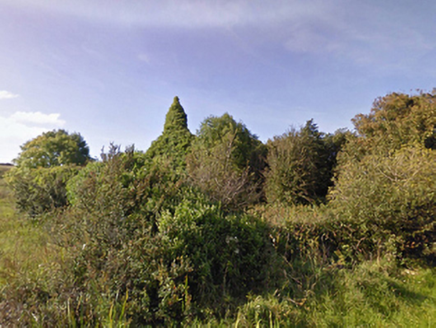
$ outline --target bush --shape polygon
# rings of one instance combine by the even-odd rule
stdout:
[[[395,152],[389,156],[367,155],[360,160],[349,160],[341,164],[339,177],[330,195],[331,199],[331,206],[336,216],[346,219],[359,227],[361,238],[371,239],[372,243],[384,243],[388,240],[394,240],[399,253],[409,256],[434,258],[436,237],[435,223],[436,203],[435,199],[436,181],[436,152],[417,146],[409,146]]]
[[[262,176],[261,171],[265,168],[264,159],[266,148],[242,123],[238,123],[227,113],[220,117],[209,117],[203,121],[197,133],[197,137],[192,145],[191,152],[187,157],[187,171],[191,183],[207,195],[215,202],[220,202],[224,209],[228,211],[237,211],[255,203],[262,197]]]
[[[14,192],[18,209],[32,217],[54,209],[63,207],[68,204],[66,193],[66,185],[69,179],[76,175],[80,169],[76,166],[60,166],[49,168],[39,168],[31,169],[24,167],[18,167],[11,169],[7,174],[5,179]]]
[[[83,294],[98,295],[105,294],[110,299],[122,300],[128,297],[126,312],[132,324],[167,324],[185,321],[209,307],[214,314],[223,314],[227,305],[226,299],[242,300],[249,291],[256,291],[268,284],[269,264],[274,258],[268,235],[268,227],[255,219],[247,216],[226,216],[217,206],[212,204],[201,193],[184,183],[183,177],[174,173],[171,168],[171,163],[150,163],[142,154],[131,151],[122,154],[114,148],[102,163],[92,163],[67,185],[72,206],[58,221],[61,226],[58,230],[64,232],[77,253],[75,260],[75,273],[77,286]],[[97,312],[95,305],[90,302],[81,304],[84,313]]]

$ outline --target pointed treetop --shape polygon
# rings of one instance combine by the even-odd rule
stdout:
[[[179,98],[176,96],[170,108],[166,116],[166,120],[164,126],[164,132],[166,131],[175,130],[179,130],[181,129],[186,130],[188,129],[187,120],[187,116],[184,110],[179,101]]]
[[[146,152],[146,156],[151,159],[159,158],[160,157],[170,161],[176,167],[184,169],[185,165],[185,158],[187,153],[188,153],[193,136],[189,130],[187,124],[187,116],[183,108],[180,104],[178,97],[175,97],[173,103],[167,112],[163,133],[154,141]]]

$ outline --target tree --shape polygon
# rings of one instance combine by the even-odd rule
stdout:
[[[278,202],[290,205],[295,204],[304,204],[315,203],[324,200],[329,187],[332,183],[333,169],[336,163],[336,156],[345,139],[342,135],[346,133],[340,130],[334,135],[325,135],[318,131],[317,125],[310,119],[303,128],[298,131],[292,129],[287,133],[275,137],[267,143],[268,150],[267,163],[268,167],[265,173],[265,189],[267,200],[271,203]]]
[[[70,134],[63,129],[47,132],[27,142],[20,147],[22,151],[14,161],[18,167],[23,167],[32,168],[43,167],[47,168],[57,166],[72,164],[83,165],[92,160],[89,154],[89,149],[85,141],[80,134],[76,133]]]
[[[434,93],[421,93],[417,95],[410,95],[395,93],[389,94],[384,97],[376,99],[370,113],[356,115],[353,122],[360,137],[362,137],[367,148],[378,149],[386,152],[395,149],[399,149],[404,145],[411,144],[416,142],[430,149],[436,149],[436,95]]]
[[[338,165],[335,179],[338,180],[341,174],[347,174],[348,162],[359,162],[364,161],[366,156],[374,155],[379,157],[380,161],[386,157],[390,157],[396,151],[406,147],[422,147],[434,150],[436,147],[436,96],[434,91],[431,93],[425,93],[421,92],[416,95],[410,95],[398,93],[392,93],[375,100],[372,108],[369,114],[359,114],[354,117],[353,122],[357,133],[354,137],[349,138],[338,157]]]
[[[209,117],[203,121],[193,144],[191,153],[187,159],[187,167],[190,181],[215,201],[219,201],[226,209],[239,209],[257,201],[260,196],[261,172],[264,166],[265,147],[242,123],[238,123],[227,113],[220,117]]]
[[[379,240],[382,244],[391,238],[400,253],[421,256],[435,257],[433,246],[435,239],[435,209],[434,192],[436,180],[435,152],[436,128],[436,99],[434,94],[422,93],[415,95],[393,93],[376,100],[369,114],[357,114],[353,121],[358,135],[349,139],[339,156],[335,184],[329,193],[330,205],[337,217],[342,217],[358,225],[362,240]]]
[[[152,160],[158,157],[168,158],[176,168],[185,168],[185,157],[189,150],[193,136],[188,128],[187,121],[187,116],[177,97],[176,96],[166,116],[163,133],[154,141],[152,143],[146,153],[146,157]]]
[[[66,185],[69,179],[76,175],[79,171],[79,167],[92,160],[89,154],[89,148],[81,135],[77,133],[69,134],[64,130],[57,130],[44,133],[21,146],[22,151],[14,162],[18,165],[9,171],[7,177],[7,181],[14,192],[17,204],[17,208],[33,217],[56,208],[67,206]]]

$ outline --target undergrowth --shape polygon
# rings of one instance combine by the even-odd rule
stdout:
[[[127,175],[123,170],[117,171],[117,165],[124,165],[122,161],[107,168],[111,172],[122,172],[115,180],[108,174],[99,186],[93,184],[94,172],[81,175],[96,198],[75,199],[82,209],[63,211],[57,210],[34,219],[15,212],[13,195],[0,178],[0,326],[70,327],[178,326],[205,327],[432,327],[436,322],[436,271],[429,262],[403,257],[394,240],[384,244],[379,240],[362,241],[359,245],[353,244],[353,238],[362,238],[352,226],[342,226],[355,234],[346,239],[340,232],[337,221],[325,207],[276,207],[260,206],[249,214],[227,213],[199,198],[195,191],[185,188],[182,194],[177,180],[159,171],[135,185],[136,168]],[[161,189],[172,194],[172,200],[162,198]],[[99,216],[86,216],[91,205]],[[143,199],[159,199],[160,203],[144,203]],[[145,205],[135,212],[134,201]],[[130,212],[124,212],[120,204],[125,204]],[[156,190],[155,183],[163,183]],[[156,215],[158,206],[162,214]],[[148,220],[140,221],[141,215]],[[93,188],[102,188],[100,193]]]

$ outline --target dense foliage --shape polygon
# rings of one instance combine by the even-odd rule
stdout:
[[[427,148],[436,149],[436,95],[427,93],[422,93],[418,95],[410,95],[393,93],[376,100],[369,114],[358,114],[353,120],[357,131],[362,138],[359,139],[365,148],[365,151],[372,150],[379,152],[388,152],[393,149],[399,149],[402,145],[409,144],[420,144]]]
[[[262,171],[265,167],[264,162],[265,147],[242,123],[238,123],[227,113],[220,117],[209,117],[202,122],[187,160],[188,175],[192,183],[213,200],[218,201],[228,210],[237,210],[243,208],[258,201],[261,196]]]
[[[167,113],[163,133],[154,141],[153,141],[146,153],[148,159],[152,160],[158,158],[165,158],[169,159],[173,166],[179,170],[185,168],[185,158],[187,153],[188,153],[193,136],[188,128],[187,121],[187,116],[183,108],[180,103],[179,98],[175,96],[174,100]]]
[[[69,165],[73,164],[78,165],[83,165],[90,161],[89,149],[85,141],[80,134],[76,133],[69,134],[66,130],[55,130],[44,133],[21,146],[21,150],[22,150],[17,159],[13,160],[18,167],[35,168],[43,167],[45,168],[64,165]]]
[[[338,131],[333,135],[326,135],[318,131],[317,125],[311,119],[298,131],[292,129],[288,132],[280,136],[275,137],[267,143],[268,151],[265,189],[266,197],[271,204],[277,202],[290,205],[295,204],[312,204],[322,202],[327,194],[328,189],[332,184],[333,170],[336,163],[336,157],[338,152],[345,140],[346,132]]]
[[[22,151],[15,160],[16,166],[8,173],[7,180],[14,191],[17,202],[17,207],[20,211],[24,212],[33,217],[54,209],[63,207],[67,205],[66,186],[67,181],[79,171],[79,166],[83,166],[93,159],[89,156],[89,149],[86,142],[80,134],[76,133],[70,134],[64,130],[57,130],[44,133],[43,134],[25,143],[21,148]]]
[[[66,186],[69,179],[76,175],[79,169],[77,166],[67,165],[48,168],[41,167],[32,169],[25,167],[24,168],[18,167],[11,170],[7,176],[7,181],[14,191],[17,203],[16,204],[17,208],[21,211],[28,214],[31,218],[54,209],[63,207],[67,205]]]
[[[359,114],[354,119],[356,134],[340,130],[333,134],[322,133],[311,119],[299,130],[292,129],[285,134],[275,137],[265,145],[241,123],[237,123],[229,114],[205,119],[194,138],[187,128],[187,116],[176,97],[167,115],[163,133],[145,154],[130,147],[123,152],[115,145],[98,161],[90,162],[84,167],[67,165],[40,167],[18,166],[5,175],[15,191],[18,208],[43,219],[38,222],[49,234],[47,245],[55,246],[57,256],[38,265],[32,277],[0,274],[0,308],[0,325],[15,324],[49,326],[196,326],[204,324],[227,326],[338,326],[377,325],[410,326],[419,315],[403,321],[395,319],[401,313],[409,313],[409,304],[435,304],[434,297],[413,293],[407,289],[405,274],[415,268],[434,267],[436,259],[436,198],[435,107],[433,94],[422,93],[417,95],[391,94],[377,100],[369,115]],[[434,314],[419,322],[429,324],[434,318]],[[433,285],[422,285],[428,295]],[[434,270],[420,274],[428,279]],[[418,313],[430,314],[428,309]],[[62,211],[49,212],[60,207]]]
[[[69,221],[62,223],[64,230],[73,231],[77,245],[83,245],[74,260],[76,281],[86,288],[86,293],[106,293],[110,297],[129,297],[127,313],[136,324],[156,324],[162,322],[179,321],[191,316],[201,307],[217,307],[228,297],[238,298],[252,290],[260,289],[268,281],[269,241],[264,224],[249,216],[229,216],[224,214],[218,206],[211,204],[198,192],[190,187],[171,171],[171,166],[167,163],[147,165],[143,155],[133,151],[122,153],[113,148],[105,161],[91,164],[68,184],[69,195],[72,206],[67,215]],[[82,304],[84,312],[90,314],[94,311],[93,304]],[[101,289],[95,290],[93,283],[97,276],[102,279],[97,285]]]

